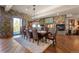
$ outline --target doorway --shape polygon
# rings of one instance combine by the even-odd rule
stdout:
[[[13,35],[20,35],[20,31],[21,33],[20,29],[21,30],[20,28],[22,27],[22,19],[20,18],[13,18]]]

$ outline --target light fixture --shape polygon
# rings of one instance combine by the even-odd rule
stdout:
[[[34,15],[33,13],[33,18],[35,18],[35,17],[36,5],[33,5],[33,9]]]
[[[40,28],[41,26],[38,24],[37,26]]]
[[[36,24],[33,24],[32,27],[35,28],[36,26]]]

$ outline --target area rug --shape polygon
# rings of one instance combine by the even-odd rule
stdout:
[[[52,41],[48,41],[47,43],[43,42],[40,41],[39,45],[37,45],[37,42],[32,43],[34,42],[29,40],[30,39],[24,39],[22,36],[18,35],[20,36],[15,36],[14,39],[20,44],[24,47],[27,48],[30,52],[35,53],[41,53],[45,51],[52,43]]]

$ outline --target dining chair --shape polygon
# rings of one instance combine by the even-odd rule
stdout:
[[[48,34],[48,37],[47,37],[50,41],[51,39],[53,43],[52,43],[55,47],[56,43],[56,33],[53,33],[53,35],[50,31]]]
[[[23,38],[25,39],[26,35],[26,32],[25,27],[24,25],[21,29],[21,33]]]
[[[30,40],[29,30],[27,28],[26,30],[26,39],[29,39]]]
[[[33,42],[36,41],[37,41],[37,45],[39,45],[39,43],[38,34],[36,29],[34,29],[32,30],[33,36]]]

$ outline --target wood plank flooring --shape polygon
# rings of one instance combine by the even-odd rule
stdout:
[[[14,40],[13,39],[14,44],[13,42],[13,47],[8,51],[6,52],[9,53],[29,53],[31,52],[27,49],[26,49],[17,42]]]
[[[56,48],[59,53],[60,52],[73,53],[79,53],[79,36],[71,35],[57,35],[56,43],[57,41]]]
[[[52,45],[47,48],[44,52],[45,53],[79,53],[79,36],[77,35],[78,36],[74,35],[57,35],[56,39],[57,37],[56,42],[56,46],[54,48]]]
[[[50,45],[43,53],[56,53],[56,46],[54,46]]]
[[[61,35],[57,35],[56,39],[57,37],[56,42],[56,46],[54,46],[50,45],[43,53],[79,53],[79,36],[75,36],[71,35],[73,36]],[[29,50],[24,48],[22,45],[15,41],[14,40],[14,44],[12,48],[10,49],[12,50],[7,50],[6,54],[7,53],[30,53],[30,51]]]

